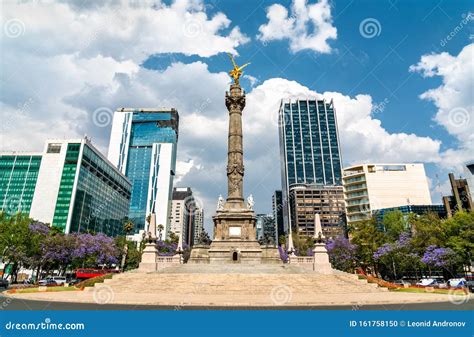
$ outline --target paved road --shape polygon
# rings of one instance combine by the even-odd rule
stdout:
[[[456,305],[449,302],[425,303],[398,304],[382,305],[366,305],[357,307],[348,305],[344,306],[310,306],[304,307],[300,306],[296,307],[287,306],[269,307],[213,307],[185,306],[179,307],[171,306],[149,305],[129,305],[107,304],[102,305],[87,303],[78,303],[56,302],[16,299],[8,298],[0,295],[0,310],[474,310],[474,300],[460,305]]]

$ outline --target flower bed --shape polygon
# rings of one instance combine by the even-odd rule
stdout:
[[[452,288],[454,287],[442,288],[428,287],[416,285],[404,286],[392,283],[375,277],[370,275],[358,274],[358,278],[367,280],[368,283],[376,283],[379,287],[383,287],[387,288],[391,291],[412,292],[424,292],[428,293],[449,294],[455,292],[463,293],[467,294],[468,292],[467,288]]]
[[[107,274],[99,276],[82,281],[76,284],[75,287],[76,288],[84,289],[86,287],[91,287],[95,285],[96,283],[100,283],[104,282],[105,279],[110,279],[112,278],[114,274],[110,273],[111,274]]]

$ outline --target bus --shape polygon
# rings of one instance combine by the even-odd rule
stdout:
[[[77,269],[75,272],[75,278],[79,280],[82,280],[104,275],[106,274],[115,273],[119,273],[119,270],[113,269],[92,269],[80,268],[82,269]]]

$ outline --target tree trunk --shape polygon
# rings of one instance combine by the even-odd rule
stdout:
[[[123,249],[123,253],[121,263],[121,268],[120,268],[123,273],[125,265],[125,264],[128,251],[128,246],[127,242],[126,242]]]
[[[11,272],[12,278],[12,283],[16,283],[17,281],[18,264],[18,263],[15,262],[13,265],[12,270],[12,274]]]
[[[35,282],[38,282],[41,270],[41,264],[39,264],[36,271],[36,275],[35,278],[32,277]]]

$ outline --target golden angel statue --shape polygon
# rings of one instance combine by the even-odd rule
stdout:
[[[239,79],[242,75],[243,71],[241,70],[250,64],[251,63],[247,63],[239,67],[236,63],[233,57],[229,52],[228,55],[232,62],[234,67],[229,73],[230,75],[233,79],[235,84],[238,85],[239,85]]]

